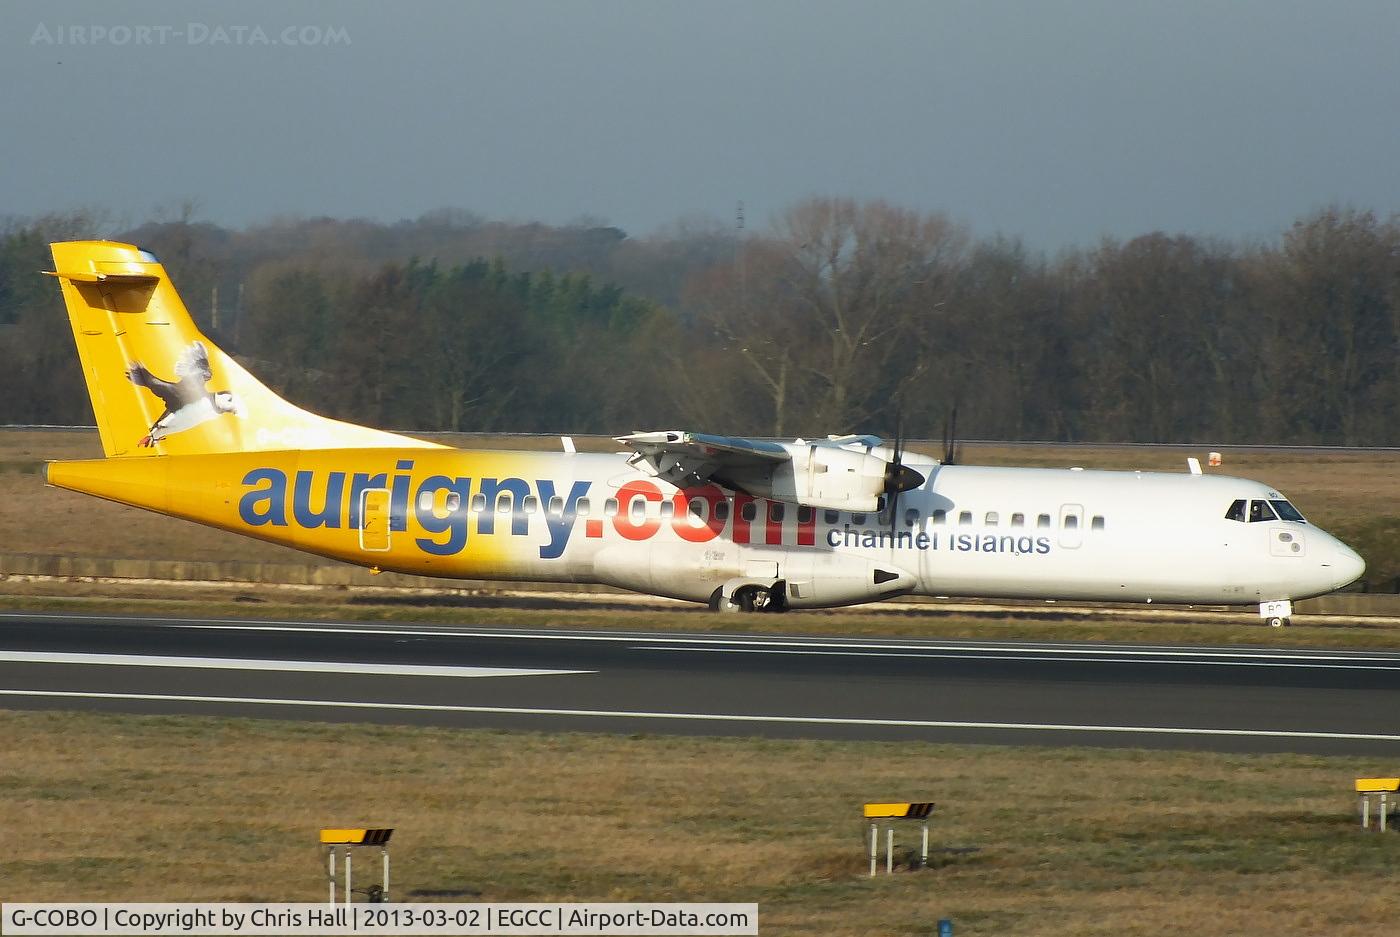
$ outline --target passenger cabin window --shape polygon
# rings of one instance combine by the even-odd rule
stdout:
[[[484,494],[475,494],[470,501],[470,510],[475,513],[483,513],[486,509],[486,500]]]
[[[663,518],[669,518],[673,516],[674,510],[674,502],[667,500],[661,503],[660,508],[660,516]]]
[[[742,507],[740,511],[740,515],[744,521],[751,522],[756,518],[756,506],[751,502],[747,502]]]
[[[781,503],[772,503],[769,509],[769,520],[774,523],[779,523],[783,521],[785,514],[785,506]]]
[[[1239,522],[1246,522],[1246,499],[1236,499],[1230,506],[1225,515],[1226,519]]]
[[[562,514],[564,506],[564,498],[556,496],[549,499],[547,512],[556,515]]]
[[[1051,518],[1049,514],[1039,514],[1037,518],[1037,528],[1047,529],[1051,527]]]
[[[943,509],[936,509],[932,515],[932,521],[934,525],[939,526],[945,525],[947,521],[947,512]]]
[[[812,507],[803,505],[798,507],[798,522],[801,524],[808,524],[813,521],[814,511]]]
[[[689,501],[687,505],[688,513],[697,519],[702,517],[702,510],[703,500],[697,498]]]
[[[538,499],[534,496],[528,496],[523,499],[522,504],[523,511],[528,514],[532,514],[536,512],[538,508]]]
[[[631,521],[634,525],[640,525],[645,522],[647,514],[647,506],[649,502],[644,498],[635,498],[631,500],[629,510]]]
[[[723,500],[715,504],[713,514],[716,519],[723,521],[729,517],[730,507],[728,500]]]
[[[1070,530],[1078,529],[1079,525],[1079,517],[1074,514],[1066,514],[1063,518],[1063,525],[1065,529]]]
[[[1105,530],[1105,517],[1096,515],[1092,517],[1091,526],[1091,530]]]
[[[912,508],[905,511],[905,525],[912,528],[917,525],[919,518],[918,510]]]
[[[1283,500],[1271,500],[1270,504],[1274,507],[1280,519],[1288,521],[1305,522],[1303,517],[1290,502]]]
[[[972,512],[968,511],[962,511],[959,515],[959,526],[967,526],[972,524]]]
[[[1020,527],[1024,527],[1025,521],[1025,515],[1022,513],[1012,513],[1010,520],[1010,526],[1018,528]]]
[[[866,515],[863,513],[851,513],[851,523],[857,525],[863,525],[866,521]]]
[[[445,500],[445,504],[446,510],[450,513],[455,513],[459,511],[461,506],[461,494],[457,492],[449,492]]]
[[[496,512],[499,514],[508,514],[512,512],[512,497],[509,493],[500,495],[496,503]]]
[[[588,516],[591,511],[591,501],[587,498],[580,498],[577,503],[576,512],[578,516]]]
[[[998,526],[999,522],[999,517],[998,512],[992,511],[985,514],[985,525],[991,527]]]
[[[1250,507],[1249,522],[1264,522],[1276,520],[1277,517],[1273,509],[1267,501],[1259,500],[1250,501]]]
[[[610,498],[605,501],[604,508],[604,514],[609,517],[613,517],[617,515],[619,506],[617,498]]]
[[[824,515],[823,515],[825,523],[829,525],[836,525],[839,521],[839,512],[837,511],[828,509],[824,511]]]

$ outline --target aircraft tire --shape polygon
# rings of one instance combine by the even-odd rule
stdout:
[[[770,590],[755,586],[748,586],[737,591],[734,597],[741,610],[747,613],[758,612],[765,612],[771,610],[772,600],[772,594]]]
[[[1275,628],[1279,628],[1287,626],[1291,621],[1287,618],[1276,616],[1269,619],[1269,626]]]

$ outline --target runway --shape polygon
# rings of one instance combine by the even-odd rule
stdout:
[[[489,629],[426,625],[140,618],[0,613],[0,708],[236,715],[304,720],[637,733],[790,737],[1400,755],[1400,653],[700,634]]]

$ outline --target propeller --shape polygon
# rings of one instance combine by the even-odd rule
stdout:
[[[884,482],[884,501],[889,511],[891,547],[895,545],[899,516],[898,507],[899,497],[902,492],[917,488],[925,483],[925,477],[917,471],[903,464],[904,452],[902,426],[902,418],[897,412],[893,457],[886,467]]]
[[[949,419],[945,420],[943,438],[944,449],[941,464],[946,465],[956,465],[958,456],[956,431],[957,413],[957,406],[955,402],[951,409]]]

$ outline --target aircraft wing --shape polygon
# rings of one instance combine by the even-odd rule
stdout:
[[[729,479],[757,473],[770,474],[776,463],[790,462],[792,455],[784,445],[768,441],[683,431],[661,431],[657,432],[638,432],[615,439],[636,451],[627,461],[679,487],[704,484],[712,479],[729,487],[735,487]]]

